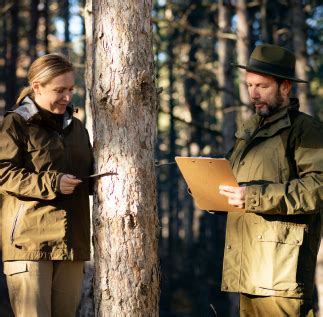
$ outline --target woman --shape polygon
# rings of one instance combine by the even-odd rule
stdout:
[[[7,113],[4,119],[0,137],[0,190],[4,194],[2,231],[4,272],[6,274],[11,303],[16,317],[51,316],[63,317],[74,316],[79,302],[83,275],[84,261],[89,260],[90,252],[89,183],[80,179],[92,173],[92,161],[91,148],[87,132],[80,121],[73,117],[73,109],[70,104],[74,85],[73,65],[60,55],[49,54],[36,59],[32,64],[28,74],[29,86],[23,90],[18,98],[16,110]]]

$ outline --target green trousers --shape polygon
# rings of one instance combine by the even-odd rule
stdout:
[[[304,317],[314,317],[314,311],[312,301],[303,299],[293,298],[278,297],[270,296],[266,297],[262,296],[257,296],[246,294],[240,294],[240,317]]]
[[[13,310],[16,317],[74,317],[80,300],[82,280],[83,280],[84,261],[13,261],[11,262],[4,262],[4,272],[6,275],[10,299]]]

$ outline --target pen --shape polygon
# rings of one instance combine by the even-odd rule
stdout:
[[[81,178],[83,180],[89,179],[92,178],[97,178],[103,176],[109,176],[118,175],[118,173],[114,172],[101,172],[103,173],[98,173],[86,176]]]

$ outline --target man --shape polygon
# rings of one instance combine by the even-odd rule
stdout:
[[[246,81],[250,98],[256,109],[256,114],[248,121],[244,123],[242,129],[236,133],[237,140],[230,158],[232,167],[240,187],[220,186],[220,193],[228,197],[229,204],[242,208],[242,212],[228,213],[222,284],[222,291],[240,292],[240,316],[260,317],[299,316],[314,316],[312,301],[316,260],[321,238],[321,217],[320,213],[323,209],[323,124],[311,117],[299,111],[299,100],[289,97],[293,82],[306,82],[294,77],[295,67],[295,55],[282,47],[264,44],[255,47],[247,66],[235,65],[246,70]]]

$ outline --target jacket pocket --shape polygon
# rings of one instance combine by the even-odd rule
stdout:
[[[5,275],[13,275],[26,272],[28,271],[27,266],[27,262],[25,261],[5,261],[4,264],[4,268],[3,270]]]
[[[256,287],[278,291],[294,290],[298,287],[297,278],[297,272],[299,260],[299,255],[300,247],[303,243],[304,231],[304,226],[288,225],[279,223],[262,226],[257,230],[255,242],[255,255],[252,260],[252,277],[253,283]]]
[[[10,240],[12,245],[13,244],[15,239],[15,235],[17,230],[17,227],[21,219],[23,212],[23,204],[20,204],[20,205],[16,214],[13,222],[11,231],[10,236]]]

